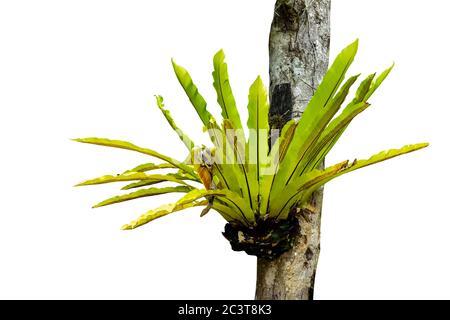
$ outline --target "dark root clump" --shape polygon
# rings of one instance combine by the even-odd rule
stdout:
[[[274,219],[260,220],[255,227],[250,228],[239,225],[226,224],[223,234],[227,240],[231,243],[231,246],[234,251],[245,251],[247,254],[270,260],[272,260],[276,258],[293,247],[295,235],[299,233],[300,226],[298,220],[293,214],[288,219],[275,221]]]

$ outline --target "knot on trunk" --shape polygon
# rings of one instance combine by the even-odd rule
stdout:
[[[299,222],[295,215],[290,215],[287,220],[280,220],[270,219],[258,221],[255,227],[249,228],[239,225],[226,224],[223,234],[226,239],[230,242],[231,246],[234,251],[244,251],[248,254],[269,260],[273,260],[282,254],[290,250],[293,246],[296,235],[299,234],[300,228]]]
[[[273,91],[271,98],[271,107],[269,113],[269,125],[272,130],[281,130],[283,127],[291,118],[293,110],[293,101],[291,85],[290,83],[282,83],[274,86]]]
[[[300,2],[289,0],[278,0],[276,4],[274,18],[273,23],[273,27],[279,30],[288,31],[298,31],[300,23],[300,19],[303,13],[306,8],[304,1],[298,1]]]

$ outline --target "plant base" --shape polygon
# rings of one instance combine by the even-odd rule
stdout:
[[[256,226],[252,228],[242,226],[232,225],[229,223],[225,225],[224,237],[230,242],[231,246],[234,251],[245,251],[247,254],[270,260],[273,260],[285,252],[290,250],[293,246],[295,237],[299,232],[300,226],[297,218],[292,214],[287,220],[277,221],[271,219],[258,221]]]

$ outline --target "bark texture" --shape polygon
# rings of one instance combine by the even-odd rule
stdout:
[[[270,53],[270,93],[271,101],[270,120],[272,128],[281,128],[289,119],[301,117],[305,108],[322,79],[328,68],[330,36],[330,0],[276,0],[274,16],[270,37],[269,49]],[[296,238],[294,248],[273,261],[258,259],[256,299],[261,300],[308,300],[313,298],[315,276],[320,250],[320,228],[323,191],[321,190],[314,194],[307,209],[297,210],[300,226],[300,231]]]

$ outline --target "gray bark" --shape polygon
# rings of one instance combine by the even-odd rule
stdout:
[[[270,91],[271,103],[270,120],[272,128],[280,128],[291,118],[296,118],[300,117],[328,68],[330,36],[330,0],[276,0],[274,16],[269,43],[270,55]],[[314,194],[307,209],[297,210],[300,226],[300,231],[295,240],[294,248],[273,261],[258,259],[256,299],[261,300],[285,299],[296,300],[305,300],[313,298],[315,276],[320,250],[320,226],[323,189]]]

